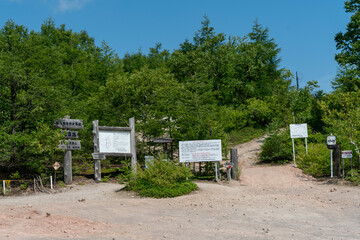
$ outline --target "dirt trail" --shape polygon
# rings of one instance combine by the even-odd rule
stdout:
[[[311,181],[315,180],[310,176],[304,175],[300,169],[296,168],[292,165],[280,166],[260,165],[258,164],[259,160],[258,158],[261,151],[261,147],[265,139],[263,138],[259,138],[248,142],[234,147],[237,148],[239,160],[239,163],[242,169],[240,179],[243,185],[250,186],[256,188],[277,188],[294,187],[300,185],[307,185],[311,184],[307,181]]]
[[[290,165],[282,166],[273,166],[255,165],[262,139],[237,146],[242,171],[241,180],[221,183],[207,182],[197,182],[199,190],[191,194],[172,199],[161,199],[139,198],[132,193],[120,191],[123,185],[108,183],[77,185],[68,186],[65,192],[53,194],[39,194],[26,196],[8,197],[0,196],[0,239],[147,239],[151,240],[166,239],[180,240],[185,239],[203,240],[216,239],[313,239],[360,239],[360,187],[352,187],[339,184],[334,185],[316,181],[302,174],[300,170]]]

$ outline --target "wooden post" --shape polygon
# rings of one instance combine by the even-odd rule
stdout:
[[[132,170],[135,174],[136,173],[137,165],[136,147],[135,130],[135,118],[133,117],[129,119],[129,127],[131,128],[130,137],[130,147],[132,155],[131,160],[131,164]]]
[[[227,167],[227,179],[230,183],[231,179],[231,168]]]
[[[72,182],[72,151],[70,150],[65,150],[63,166],[64,172],[64,183],[67,184],[71,184]]]
[[[230,151],[230,160],[233,165],[231,169],[231,175],[232,179],[238,179],[239,177],[239,171],[238,160],[237,149],[235,148],[231,148]]]
[[[101,160],[99,159],[94,159],[94,178],[96,182],[100,182],[101,180]]]
[[[63,165],[64,175],[64,183],[67,184],[71,184],[72,182],[72,151],[70,150],[65,150],[64,157]],[[70,117],[71,116],[68,115],[64,116],[64,119],[70,119]]]
[[[333,152],[333,158],[334,172],[334,176],[339,177],[340,177],[341,173],[341,148],[340,144],[336,144],[336,147]]]
[[[94,149],[94,153],[99,153],[99,125],[98,120],[96,120],[92,122],[93,124],[93,139]],[[101,180],[101,164],[100,159],[94,159],[94,179],[96,182],[100,182]]]

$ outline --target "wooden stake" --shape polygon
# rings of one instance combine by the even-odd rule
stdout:
[[[131,160],[131,164],[132,170],[135,174],[137,169],[137,164],[136,147],[135,130],[135,118],[133,117],[129,119],[129,127],[131,128],[130,137],[130,146],[132,155]]]
[[[93,139],[94,149],[94,153],[99,153],[99,125],[98,120],[96,120],[92,122],[93,124]],[[96,182],[100,182],[101,180],[101,166],[100,159],[94,159],[94,179]]]
[[[72,151],[70,150],[65,150],[63,166],[64,172],[64,183],[67,184],[71,184],[72,182]]]
[[[231,178],[234,179],[238,179],[239,177],[239,173],[238,160],[237,149],[235,148],[231,148],[230,151],[230,160],[232,164],[233,162],[233,167],[231,169]]]

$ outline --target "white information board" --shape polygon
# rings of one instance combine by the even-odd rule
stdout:
[[[290,134],[291,138],[307,138],[308,136],[307,124],[290,124]]]
[[[99,133],[99,152],[102,153],[131,153],[130,142],[130,131],[104,131],[100,130]]]
[[[348,150],[346,151],[342,151],[342,158],[352,158],[352,150]]]
[[[195,141],[180,141],[179,144],[179,148],[180,162],[196,162],[217,161],[221,161],[222,157],[221,140],[199,140]]]

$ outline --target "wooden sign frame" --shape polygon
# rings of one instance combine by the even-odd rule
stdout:
[[[96,181],[101,181],[101,167],[100,160],[104,160],[107,157],[131,157],[131,166],[133,171],[136,172],[136,167],[137,163],[136,152],[135,128],[135,119],[130,117],[129,122],[129,127],[119,127],[99,126],[99,121],[97,120],[93,121],[93,135],[94,151],[93,155],[94,163],[94,177]],[[111,152],[100,152],[101,148],[100,137],[100,133],[101,131],[105,132],[114,133],[116,134],[116,132],[130,133],[130,152],[113,151]]]

